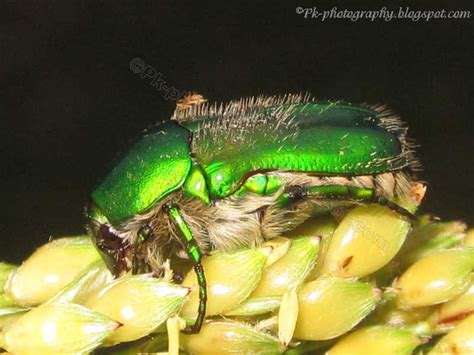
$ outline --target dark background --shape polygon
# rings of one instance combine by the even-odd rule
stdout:
[[[0,107],[1,187],[0,259],[19,262],[50,237],[83,232],[83,206],[95,184],[117,154],[148,125],[170,116],[175,103],[129,68],[130,59],[138,57],[161,73],[166,83],[179,91],[196,90],[211,100],[224,100],[258,94],[277,94],[308,91],[322,99],[342,99],[353,102],[386,103],[410,125],[410,135],[421,145],[417,152],[425,168],[421,177],[430,184],[423,209],[446,219],[458,218],[473,224],[472,202],[473,194],[473,104],[474,15],[470,20],[390,21],[310,20],[296,14],[296,6],[316,6],[322,10],[337,8],[379,9],[383,6],[397,10],[402,3],[391,1],[382,5],[352,6],[320,1],[301,3],[287,2],[282,5],[274,2],[212,6],[198,2],[194,6],[166,1],[135,2],[55,1],[6,2],[0,1]],[[432,10],[445,9],[474,10],[471,1],[410,2],[411,9]]]

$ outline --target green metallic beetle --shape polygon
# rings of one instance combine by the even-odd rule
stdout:
[[[159,124],[134,145],[92,194],[92,202],[88,209],[89,227],[99,251],[115,276],[125,271],[162,273],[164,261],[174,254],[191,259],[198,278],[200,301],[198,315],[190,332],[199,332],[205,315],[207,294],[205,276],[201,263],[202,256],[212,250],[225,250],[258,245],[263,241],[277,236],[301,223],[318,210],[360,203],[381,203],[404,216],[411,217],[411,213],[391,201],[397,197],[409,196],[416,183],[412,175],[418,164],[414,158],[412,146],[406,139],[406,130],[397,118],[382,108],[359,106],[338,102],[317,102],[307,96],[289,95],[283,97],[263,97],[243,99],[222,105],[197,105],[175,112],[171,120]]]

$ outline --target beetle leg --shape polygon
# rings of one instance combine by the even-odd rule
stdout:
[[[376,203],[387,207],[393,211],[411,220],[415,220],[415,216],[411,212],[391,201],[377,195],[374,189],[370,188],[365,188],[343,185],[302,186],[298,185],[288,186],[276,202],[282,206],[287,206],[303,198],[314,198],[340,200],[347,200],[362,203]]]
[[[178,207],[172,203],[166,203],[163,208],[176,228],[180,236],[180,242],[184,248],[190,260],[192,261],[199,285],[199,305],[197,318],[193,326],[184,330],[187,334],[197,333],[200,331],[206,312],[207,294],[205,274],[201,263],[202,253],[197,244],[188,225],[187,225],[182,216]]]

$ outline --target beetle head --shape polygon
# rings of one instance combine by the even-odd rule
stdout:
[[[117,277],[123,272],[131,271],[133,273],[149,272],[154,269],[150,262],[150,248],[150,243],[158,245],[161,239],[166,246],[168,238],[164,237],[167,233],[165,228],[163,228],[164,219],[160,218],[163,215],[154,212],[143,215],[137,215],[126,221],[115,225],[104,215],[99,207],[95,203],[91,202],[87,207],[86,214],[88,221],[87,228],[90,235],[95,246],[111,273]],[[165,254],[165,250],[160,250]],[[160,210],[159,206],[156,211]]]
[[[189,149],[190,132],[174,122],[165,122],[156,126],[152,132],[147,132],[140,140],[136,141],[105,178],[101,182],[93,192],[91,196],[92,202],[88,208],[89,230],[94,239],[97,248],[111,271],[116,275],[125,270],[132,269],[143,261],[147,243],[142,243],[153,233],[149,223],[156,217],[152,215],[155,208],[171,194],[182,187],[191,169],[192,161]]]
[[[95,246],[111,273],[115,276],[119,276],[122,271],[126,268],[126,262],[125,255],[126,247],[117,232],[97,206],[91,202],[87,208],[86,214],[88,219],[87,228]]]

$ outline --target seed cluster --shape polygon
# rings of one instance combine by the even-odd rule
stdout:
[[[442,222],[422,215],[414,225],[385,207],[369,205],[356,207],[343,213],[315,217],[293,230],[258,247],[227,252],[213,252],[202,260],[208,283],[208,304],[205,322],[199,334],[186,334],[179,331],[193,322],[197,315],[199,288],[190,264],[186,260],[173,259],[167,264],[165,274],[161,279],[150,275],[126,275],[114,280],[87,236],[58,238],[39,248],[20,267],[0,263],[0,346],[13,354],[88,353],[133,354],[155,352],[206,354],[234,353],[239,354],[318,354],[445,354],[474,353],[474,231],[459,222]],[[174,273],[184,273],[182,284],[172,283]]]

